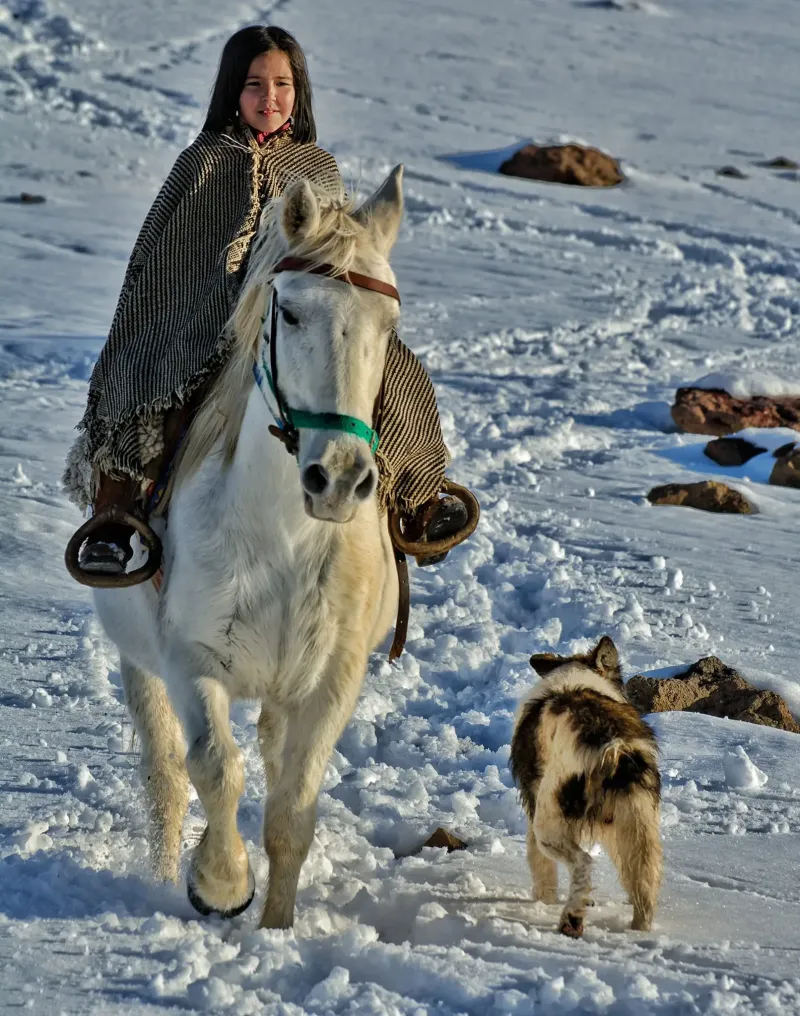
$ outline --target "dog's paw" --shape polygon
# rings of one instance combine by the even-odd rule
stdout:
[[[584,930],[584,925],[582,916],[574,914],[565,913],[562,917],[559,928],[560,933],[568,937],[574,938],[578,938],[582,937]]]

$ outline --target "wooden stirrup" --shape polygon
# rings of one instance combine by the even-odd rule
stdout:
[[[116,507],[110,507],[101,510],[78,529],[69,541],[65,553],[65,565],[72,578],[83,585],[96,588],[121,588],[130,587],[147,581],[153,577],[161,565],[163,550],[161,540],[147,523],[132,513]],[[99,529],[109,523],[116,523],[128,525],[138,533],[148,552],[148,557],[145,564],[129,573],[113,574],[83,570],[79,563],[79,555],[82,544]]]
[[[416,557],[432,557],[447,552],[468,538],[476,529],[480,516],[480,505],[473,493],[469,489],[446,479],[443,492],[454,496],[464,504],[467,510],[468,519],[466,525],[456,533],[442,539],[429,541],[407,539],[403,533],[401,516],[395,512],[389,512],[389,526],[391,539],[394,547],[406,554]]]

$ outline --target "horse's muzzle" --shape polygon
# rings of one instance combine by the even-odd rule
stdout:
[[[359,506],[374,495],[378,481],[378,472],[374,462],[358,454],[347,468],[329,471],[320,461],[308,463],[302,468],[301,477],[306,511],[310,516],[319,520],[342,523],[350,521],[354,517]]]

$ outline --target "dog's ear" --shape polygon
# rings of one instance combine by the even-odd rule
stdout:
[[[544,677],[552,671],[566,662],[566,658],[557,655],[552,653],[543,653],[541,654],[535,654],[530,657],[530,665],[539,676]]]
[[[590,655],[590,664],[596,671],[604,676],[613,680],[621,681],[621,676],[619,656],[616,646],[610,637],[604,635]]]

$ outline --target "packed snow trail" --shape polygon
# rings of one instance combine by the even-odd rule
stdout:
[[[239,4],[223,23],[216,5],[0,0],[3,198],[41,192],[47,204],[0,203],[0,511],[0,960],[3,1011],[134,1014],[176,1012],[299,1014],[760,1014],[800,1012],[796,930],[800,916],[800,763],[794,734],[691,714],[655,717],[663,756],[666,881],[653,934],[629,933],[630,912],[606,858],[597,862],[598,888],[583,942],[556,935],[557,909],[531,903],[519,804],[506,767],[514,708],[534,679],[526,660],[534,650],[578,651],[606,632],[621,646],[626,674],[672,668],[714,653],[800,710],[797,491],[768,487],[754,460],[742,471],[719,470],[702,455],[703,439],[673,434],[667,406],[677,385],[720,370],[745,385],[767,373],[799,383],[795,335],[800,309],[800,218],[796,174],[763,168],[798,132],[800,11],[788,0],[737,2],[594,5],[506,0],[489,8],[462,0],[363,6],[279,0],[269,11]],[[403,301],[403,334],[435,377],[455,478],[479,491],[485,513],[477,534],[441,567],[414,571],[409,650],[395,667],[375,655],[362,699],[328,770],[293,934],[256,931],[259,903],[235,922],[198,920],[180,888],[158,886],[149,876],[137,754],[121,698],[116,657],[93,618],[89,597],[62,571],[63,546],[80,519],[59,490],[61,467],[138,227],[175,154],[197,132],[221,44],[237,24],[267,18],[295,31],[309,52],[321,139],[364,194],[398,161],[406,164],[406,224],[394,257]],[[492,151],[528,137],[585,139],[623,157],[629,183],[609,193],[552,187],[460,168],[447,155]],[[648,505],[644,496],[653,484],[708,475],[737,483],[761,508],[755,517],[725,517]],[[255,704],[234,709],[234,733],[245,754],[247,786],[238,817],[261,888],[267,872],[260,840],[263,782],[255,737]],[[469,843],[465,852],[414,851],[441,824]],[[185,856],[203,827],[196,800],[185,828]],[[714,168],[737,163],[749,179],[722,179]]]

